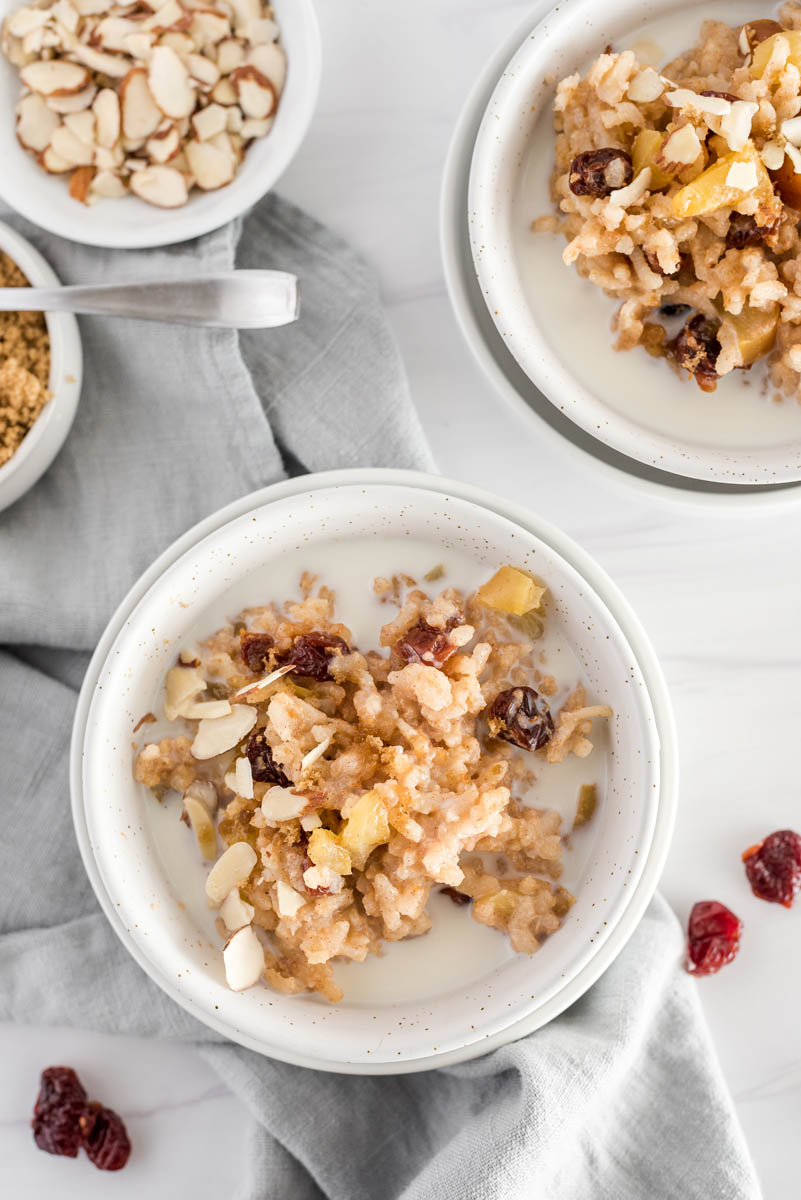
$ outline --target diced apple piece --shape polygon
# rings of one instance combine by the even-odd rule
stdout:
[[[801,31],[795,30],[782,30],[763,40],[755,47],[750,69],[753,77],[757,79],[761,78],[776,46],[779,38],[785,39],[789,47],[789,55],[787,60],[801,70]]]
[[[747,304],[739,314],[722,313],[722,322],[732,326],[736,334],[743,366],[748,366],[767,353],[773,346],[779,319],[779,304],[773,304],[767,309],[752,308]]]
[[[478,590],[477,599],[485,606],[512,615],[521,616],[539,607],[546,588],[539,585],[526,573],[510,566],[502,566],[493,577]]]
[[[346,823],[339,836],[340,842],[350,856],[353,866],[359,869],[363,868],[371,852],[378,846],[384,844],[389,840],[390,832],[388,819],[385,807],[379,796],[373,791],[367,791],[357,802],[351,811]]]
[[[706,214],[727,207],[733,207],[750,196],[756,195],[760,203],[770,209],[775,208],[776,202],[769,174],[750,140],[741,151],[725,155],[679,191],[672,199],[673,216],[679,219]],[[746,175],[739,168],[753,163],[753,170],[747,174],[756,181],[753,187],[732,186],[729,181],[731,168],[735,168],[734,176]]]
[[[350,855],[333,832],[323,828],[318,828],[313,831],[309,840],[307,851],[309,859],[315,866],[326,867],[342,876],[350,874],[352,870],[352,864]]]
[[[666,135],[658,130],[644,129],[637,134],[632,147],[632,159],[633,175],[635,179],[645,167],[651,167],[650,191],[659,191],[669,186],[675,181],[673,177],[656,165],[656,158],[663,146]]]

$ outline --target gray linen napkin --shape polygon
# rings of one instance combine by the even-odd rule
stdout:
[[[98,909],[81,864],[69,818],[67,772],[70,723],[87,658],[112,611],[139,573],[176,535],[224,503],[294,470],[354,465],[431,466],[372,277],[347,246],[300,212],[273,196],[244,221],[189,245],[131,255],[72,246],[8,218],[40,246],[64,281],[135,278],[267,264],[296,271],[303,280],[303,322],[268,334],[202,333],[179,327],[82,319],[86,374],[79,414],[69,441],[46,478],[0,519],[0,774],[2,912],[0,916],[0,1018],[193,1041],[253,1115],[251,1145],[240,1193],[243,1200],[280,1196],[300,1200],[518,1200],[755,1200],[760,1191],[702,1020],[692,982],[680,971],[681,932],[665,903],[656,899],[622,956],[589,994],[551,1025],[522,1041],[464,1065],[396,1079],[341,1077],[285,1066],[223,1041],[164,996],[127,955]]]

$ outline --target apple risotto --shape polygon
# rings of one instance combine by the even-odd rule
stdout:
[[[632,51],[602,53],[583,78],[577,73],[560,81],[555,100],[556,162],[551,191],[562,215],[534,221],[535,232],[561,231],[569,241],[562,258],[621,304],[614,320],[618,350],[638,346],[688,372],[703,390],[712,391],[720,377],[767,356],[777,396],[794,394],[801,401],[801,272],[799,264],[801,201],[801,3],[783,4],[777,20],[755,20],[736,28],[713,20],[702,23],[699,44],[658,71],[640,64]]]
[[[199,646],[183,652],[165,679],[165,718],[181,722],[185,731],[144,746],[137,755],[134,775],[162,801],[171,789],[183,795],[182,815],[211,866],[205,887],[210,902],[219,909],[226,979],[238,991],[264,979],[282,993],[314,991],[335,1002],[342,994],[331,973],[333,959],[362,961],[388,942],[425,934],[432,924],[426,907],[433,888],[446,891],[456,902],[470,906],[474,920],[507,933],[515,950],[530,954],[560,925],[574,898],[559,885],[563,839],[558,813],[524,806],[516,795],[534,782],[533,769],[590,754],[592,719],[612,716],[609,707],[587,704],[583,687],[548,676],[533,650],[546,622],[545,589],[523,571],[504,566],[473,596],[448,588],[432,599],[405,577],[374,581],[376,594],[399,611],[380,631],[381,650],[358,651],[348,628],[336,621],[333,594],[304,575],[301,601],[247,610]],[[591,817],[595,797],[581,796],[577,825]],[[552,715],[548,700],[561,691],[567,698]]]

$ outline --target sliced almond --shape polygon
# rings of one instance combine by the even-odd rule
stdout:
[[[116,145],[111,149],[96,145],[94,153],[94,165],[101,171],[117,172],[123,165],[124,161],[124,152],[120,146]]]
[[[77,113],[67,114],[64,118],[64,125],[82,141],[87,145],[93,148],[95,143],[95,128],[96,124],[94,113],[89,109]]]
[[[253,707],[245,705],[234,705],[229,715],[211,720],[201,720],[191,750],[194,757],[201,760],[213,758],[233,748],[253,727],[257,719],[257,713]],[[167,167],[153,167],[138,176],[159,172],[168,172],[176,175],[180,174]],[[136,178],[132,182],[132,189],[136,191]]]
[[[18,38],[24,38],[32,31],[43,28],[47,23],[49,15],[47,11],[38,8],[24,7],[19,9],[8,17],[5,24],[6,31],[12,36]]]
[[[60,123],[59,116],[50,109],[43,98],[38,93],[29,93],[21,98],[16,108],[16,135],[24,149],[38,153],[42,151],[50,144],[51,136]]]
[[[127,194],[128,189],[125,183],[116,171],[107,169],[99,169],[95,175],[91,187],[91,194],[99,197],[117,199]]]
[[[248,21],[246,33],[247,39],[253,46],[274,43],[280,34],[278,26],[271,18],[259,17]]]
[[[272,84],[278,96],[282,92],[285,84],[287,69],[286,55],[281,45],[276,43],[254,46],[247,52],[247,63],[254,65]]]
[[[146,151],[153,162],[161,164],[169,162],[180,152],[180,136],[175,125],[170,124],[163,129],[157,130],[148,140],[146,144]]]
[[[239,105],[245,117],[256,119],[264,119],[270,116],[276,105],[276,89],[270,80],[253,64],[236,68],[229,77],[236,93]]]
[[[108,12],[113,5],[114,0],[72,0],[74,6],[80,15],[85,16]]]
[[[226,128],[229,133],[240,133],[244,122],[244,119],[241,111],[237,105],[233,105],[226,108]]]
[[[272,117],[262,120],[251,119],[244,120],[239,131],[242,138],[246,140],[264,137],[268,134],[274,123],[274,119]]]
[[[210,89],[219,81],[221,73],[216,64],[203,54],[188,54],[185,61],[190,74],[202,87]]]
[[[189,167],[198,187],[205,191],[215,190],[230,183],[234,178],[236,163],[233,155],[209,143],[192,140],[185,145],[184,150]]]
[[[288,884],[280,879],[276,885],[276,897],[279,916],[292,920],[306,903],[306,899]]]
[[[191,797],[203,803],[212,816],[217,810],[218,806],[218,796],[216,786],[209,780],[197,779],[192,782],[184,794],[184,798],[191,796]]]
[[[234,14],[234,24],[238,33],[244,36],[250,22],[262,16],[262,7],[261,0],[230,0],[230,4]]]
[[[155,40],[155,35],[150,33],[137,31],[137,32],[129,34],[126,40],[125,50],[128,55],[141,62],[147,62],[153,47]]]
[[[76,34],[80,19],[80,15],[76,7],[68,0],[57,0],[50,9],[50,13],[61,27],[69,33]]]
[[[45,148],[38,160],[43,169],[49,173],[54,174],[62,174],[67,172],[73,170],[74,165],[56,153],[51,145]]]
[[[238,889],[233,889],[221,904],[220,909],[220,915],[227,929],[233,932],[251,923],[255,912],[254,906],[243,900]]]
[[[85,66],[61,59],[33,61],[20,70],[20,77],[24,85],[31,90],[45,96],[64,96],[73,95],[83,90],[90,82],[89,73]]]
[[[307,806],[308,802],[304,796],[295,794],[292,789],[273,786],[267,791],[262,799],[261,810],[264,817],[271,822],[281,822],[299,817]]]
[[[114,78],[123,78],[128,72],[130,64],[127,58],[107,53],[93,48],[74,39],[70,49],[71,54],[81,63],[97,73]]]
[[[93,148],[84,142],[64,125],[60,125],[54,132],[51,139],[51,146],[57,155],[75,167],[83,165],[93,165]]]
[[[317,813],[311,813],[301,817],[300,822],[301,828],[306,832],[312,832],[315,828],[319,828],[323,825],[321,819]]]
[[[201,701],[188,704],[182,711],[182,715],[188,719],[196,720],[207,719],[214,719],[228,715],[231,711],[231,704],[226,698],[217,700]]]
[[[694,127],[690,123],[680,127],[670,134],[664,145],[662,153],[665,162],[686,165],[694,163],[701,153],[702,147]]]
[[[274,671],[252,683],[246,685],[239,689],[234,695],[234,700],[267,687],[294,669],[292,664],[287,664],[274,670]]]
[[[150,165],[149,161],[143,158],[129,157],[124,160],[123,165],[123,169],[131,173],[141,172],[147,169]]]
[[[159,37],[159,44],[167,46],[174,50],[183,59],[189,55],[196,53],[196,45],[188,33],[179,31],[171,31],[164,34]]]
[[[777,170],[781,168],[785,157],[785,149],[784,144],[777,140],[773,140],[765,143],[761,153],[761,157],[764,164],[769,170]]]
[[[201,801],[187,794],[184,798],[183,807],[203,857],[210,861],[216,860],[217,855],[217,833],[212,819],[207,808]]]
[[[627,95],[629,99],[636,103],[647,103],[658,99],[664,91],[664,84],[658,73],[651,67],[646,67],[634,77],[629,85]]]
[[[62,115],[83,110],[91,106],[97,93],[96,85],[92,84],[73,95],[53,95],[46,97],[46,103],[51,110]]]
[[[206,880],[205,889],[208,900],[214,905],[220,905],[232,889],[239,887],[246,882],[257,861],[257,854],[248,842],[235,842],[223,853],[212,868]]]
[[[192,18],[189,30],[193,40],[198,49],[202,49],[206,46],[215,44],[230,36],[231,32],[230,21],[226,15],[214,9],[204,8],[195,8],[192,13]]]
[[[74,170],[70,178],[69,187],[69,193],[72,198],[84,204],[88,203],[88,196],[95,172],[94,166],[84,165]]]
[[[131,191],[140,198],[155,206],[165,208],[175,208],[184,205],[188,198],[188,187],[184,175],[174,167],[155,165],[144,168],[132,175],[130,183]]]
[[[752,121],[758,110],[759,106],[754,102],[738,100],[732,103],[730,112],[720,119],[720,132],[733,152],[738,152],[744,148],[746,142],[750,136]]]
[[[191,119],[196,137],[201,141],[209,140],[226,129],[227,117],[227,111],[224,107],[217,104],[211,104],[195,113]]]
[[[725,186],[745,192],[752,190],[757,186],[758,179],[756,166],[754,162],[734,162],[729,168],[725,180]]]
[[[21,65],[37,58],[44,57],[42,53],[44,48],[45,38],[45,27],[40,27],[31,30],[22,40],[14,40],[14,44],[19,47],[19,57],[17,61]],[[9,52],[8,57],[15,61]]]
[[[251,925],[247,925],[231,935],[223,949],[223,958],[226,981],[232,991],[244,991],[258,982],[263,972],[265,964],[263,947]]]
[[[116,92],[110,88],[104,88],[97,94],[92,105],[95,116],[96,126],[96,141],[99,146],[110,150],[116,143],[121,133],[121,117],[119,100]]]
[[[149,76],[145,67],[135,67],[130,70],[120,84],[119,93],[121,112],[121,125],[123,136],[127,139],[140,141],[150,136],[161,123],[162,115],[153,98],[148,82]]]
[[[254,795],[254,783],[251,764],[247,756],[241,756],[236,760],[235,769],[236,794],[246,799],[253,799]]]
[[[304,882],[311,892],[319,890],[335,894],[342,890],[344,883],[343,877],[328,866],[313,865],[304,871],[303,876]]]
[[[141,22],[141,29],[158,34],[180,31],[188,29],[192,20],[192,13],[177,0],[167,0],[152,15]]]
[[[213,100],[218,103],[227,106],[232,105],[237,103],[237,94],[233,85],[228,77],[223,77],[214,87],[210,93]]]
[[[105,51],[128,52],[127,40],[130,35],[138,33],[138,23],[123,17],[109,16],[101,20],[92,33],[91,45]]]
[[[178,666],[170,669],[167,673],[165,684],[164,710],[167,721],[174,721],[180,716],[186,704],[194,701],[197,696],[206,690],[206,681],[198,668]]]
[[[333,737],[329,735],[303,757],[300,764],[301,772],[305,771],[317,761],[325,752],[329,747]]]
[[[174,118],[179,118],[190,115],[194,109],[196,101],[196,90],[190,79],[187,69],[174,50],[167,46],[159,45],[153,49],[148,66],[148,83],[155,103],[164,115]]]
[[[218,44],[216,64],[221,75],[226,75],[245,62],[245,48],[243,42],[237,39],[226,39]]]

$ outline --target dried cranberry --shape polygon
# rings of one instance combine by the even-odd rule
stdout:
[[[534,751],[545,745],[553,735],[554,725],[547,703],[539,698],[538,692],[530,687],[518,686],[501,692],[496,697],[489,710],[489,727],[492,735],[524,749]]]
[[[116,1112],[93,1101],[86,1109],[80,1121],[84,1147],[89,1158],[98,1169],[109,1171],[119,1170],[126,1165],[131,1151],[131,1146],[124,1123]]]
[[[250,736],[246,751],[246,755],[251,765],[253,781],[268,783],[282,787],[291,787],[291,782],[284,772],[274,761],[272,750],[263,731],[258,730]]]
[[[754,216],[738,213],[733,211],[730,216],[729,226],[726,237],[726,246],[740,250],[750,246],[759,245],[776,230],[777,221],[762,225],[758,224]]]
[[[688,925],[688,954],[686,966],[690,973],[698,976],[716,973],[734,958],[738,950],[742,926],[740,919],[724,905],[715,901],[703,901],[695,904],[691,912]]]
[[[796,894],[801,890],[801,836],[790,830],[781,830],[771,834],[760,843],[749,848],[742,855],[747,876],[753,892],[759,898],[791,907]]]
[[[417,624],[410,629],[396,644],[395,649],[399,656],[407,663],[421,663],[441,668],[445,662],[457,649],[443,630],[432,627],[422,618]]]
[[[677,364],[691,373],[703,391],[714,391],[718,377],[715,366],[721,348],[717,336],[719,323],[699,313],[687,322],[673,344],[672,348]]]
[[[580,154],[572,161],[569,172],[569,187],[574,194],[602,197],[630,183],[633,175],[632,159],[625,151],[614,148],[603,148]]]
[[[290,650],[282,655],[279,660],[282,665],[290,664],[297,674],[322,682],[331,680],[329,665],[332,657],[350,654],[350,649],[347,644],[341,637],[320,632],[298,636]]]
[[[274,645],[274,639],[269,634],[253,633],[243,630],[240,633],[240,645],[242,656],[249,670],[255,673],[265,669],[269,655]]]
[[[35,1104],[32,1125],[35,1143],[41,1149],[52,1154],[76,1157],[82,1141],[80,1119],[86,1107],[87,1095],[74,1070],[68,1067],[51,1067],[42,1071],[39,1093]]]
[[[455,888],[450,886],[444,886],[440,888],[440,892],[450,898],[457,906],[465,906],[471,903],[471,897],[459,891]]]

